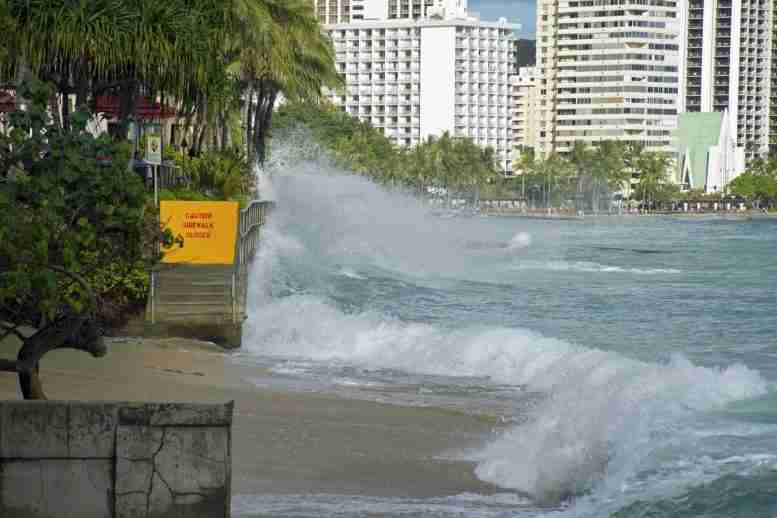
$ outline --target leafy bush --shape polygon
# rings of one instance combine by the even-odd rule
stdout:
[[[182,169],[183,173],[192,179],[192,188],[208,197],[228,200],[241,198],[249,192],[251,187],[251,173],[244,155],[236,151],[207,151],[196,157],[190,157],[183,153],[176,153],[175,158],[176,165]]]
[[[160,233],[156,218],[147,209],[148,197],[141,179],[127,167],[127,146],[118,145],[106,135],[95,137],[85,129],[91,116],[83,111],[72,114],[70,128],[64,129],[50,121],[47,109],[52,90],[37,80],[24,82],[17,93],[28,101],[26,110],[9,113],[11,131],[0,134],[0,320],[35,326],[63,315],[80,313],[91,308],[108,322],[118,314],[125,314],[124,307],[144,297],[145,268],[158,261],[157,244],[161,238],[167,242],[172,236]],[[87,304],[92,293],[98,296],[98,308],[92,308]]]

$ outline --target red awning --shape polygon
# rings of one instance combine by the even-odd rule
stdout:
[[[8,113],[15,110],[15,97],[14,93],[10,91],[0,90],[0,113]]]
[[[169,106],[162,107],[160,103],[152,103],[144,97],[138,100],[135,112],[135,117],[139,119],[148,120],[173,118],[177,116],[176,110]],[[105,114],[108,118],[119,118],[120,108],[119,98],[115,96],[99,96],[96,101],[96,112]]]

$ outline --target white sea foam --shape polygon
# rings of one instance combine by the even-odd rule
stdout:
[[[582,348],[521,329],[467,329],[447,332],[430,325],[401,323],[372,314],[346,315],[314,296],[293,296],[274,302],[251,318],[247,343],[259,353],[286,356],[300,356],[323,361],[345,361],[371,368],[391,368],[430,374],[470,376],[486,375],[496,382],[519,385],[548,394],[548,398],[532,411],[532,420],[509,431],[473,458],[479,462],[476,473],[484,480],[532,494],[539,500],[551,502],[589,490],[608,470],[617,470],[633,461],[652,426],[663,421],[670,422],[693,411],[716,409],[730,402],[763,394],[767,385],[756,372],[739,365],[721,369],[701,368],[678,356],[663,364],[642,363],[611,352]]]
[[[608,265],[587,261],[561,261],[557,260],[543,261],[529,261],[523,260],[513,265],[513,269],[520,270],[538,270],[561,271],[595,273],[615,273],[645,275],[676,274],[683,273],[682,270],[671,268],[647,268],[623,267],[612,265]]]
[[[532,239],[531,235],[526,232],[519,232],[513,236],[509,244],[508,248],[512,250],[517,250],[527,248],[531,245]]]
[[[351,270],[346,269],[342,269],[338,272],[341,276],[356,280],[365,280],[368,278],[355,272]]]
[[[365,263],[404,275],[452,274],[469,271],[470,265],[460,252],[467,223],[424,218],[425,211],[406,198],[387,194],[359,178],[306,176],[285,181],[275,187],[280,206],[264,234],[251,285],[250,316],[245,329],[244,346],[257,354],[341,362],[377,369],[396,369],[410,372],[452,376],[488,376],[495,382],[525,387],[546,396],[532,411],[527,422],[510,430],[474,456],[478,477],[501,486],[518,489],[543,502],[554,502],[582,493],[599,483],[622,484],[651,449],[653,436],[696,412],[719,408],[733,401],[765,393],[766,383],[758,373],[738,364],[719,369],[698,367],[679,355],[663,363],[644,363],[612,352],[582,347],[525,329],[473,326],[452,329],[429,324],[403,322],[377,312],[346,313],[327,298],[328,286],[317,286],[319,265],[331,256],[337,264]],[[515,268],[652,275],[682,273],[673,269],[627,268],[587,262],[519,262]],[[519,233],[512,239],[518,246],[530,246],[532,237]],[[269,297],[272,290],[283,292],[283,298]],[[307,283],[302,290],[294,288],[301,278]]]

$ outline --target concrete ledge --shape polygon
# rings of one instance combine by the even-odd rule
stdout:
[[[0,401],[0,517],[29,518],[47,518],[74,516],[91,518],[132,517],[179,518],[228,518],[230,511],[231,464],[231,430],[233,403],[223,404],[25,401]]]
[[[150,338],[167,338],[172,337],[187,338],[213,342],[227,349],[241,348],[242,340],[242,323],[235,323],[228,321],[218,323],[211,321],[199,321],[193,318],[187,320],[151,323],[137,319],[130,322],[114,335],[139,336]]]
[[[180,403],[129,403],[119,409],[119,425],[150,426],[158,427],[171,426],[230,426],[232,422],[233,402],[222,405],[196,404]]]

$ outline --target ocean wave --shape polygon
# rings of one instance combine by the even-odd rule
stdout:
[[[758,373],[739,364],[720,369],[696,366],[680,355],[664,363],[645,363],[611,352],[582,347],[523,329],[470,327],[452,331],[426,324],[406,323],[369,313],[346,314],[316,296],[300,295],[273,301],[249,319],[244,344],[255,353],[349,363],[376,369],[390,368],[433,375],[486,376],[499,383],[523,386],[548,396],[532,410],[529,422],[511,429],[472,458],[478,463],[476,473],[481,479],[533,495],[539,502],[552,503],[587,491],[608,472],[632,469],[642,442],[660,422],[673,422],[694,412],[720,408],[734,401],[764,394],[768,386]]]
[[[344,518],[361,518],[365,516],[419,516],[445,518],[458,518],[462,516],[473,518],[500,518],[522,507],[531,509],[531,502],[527,499],[511,493],[499,493],[492,495],[484,495],[472,493],[463,493],[458,495],[430,498],[409,498],[329,494],[235,495],[232,499],[232,515],[236,517],[277,516],[305,518],[322,516]]]
[[[595,273],[617,273],[643,275],[678,274],[684,273],[682,270],[671,268],[647,268],[623,267],[612,265],[608,265],[587,261],[520,261],[512,266],[512,269],[519,270],[540,270],[561,271]]]
[[[544,395],[527,415],[526,421],[507,430],[486,447],[471,456],[479,478],[532,496],[536,501],[554,504],[588,491],[603,481],[614,486],[629,479],[665,434],[685,433],[678,424],[702,412],[719,409],[735,401],[762,395],[768,387],[758,372],[739,364],[718,368],[701,367],[678,355],[662,362],[643,362],[615,353],[543,336],[528,329],[463,325],[456,328],[402,321],[374,311],[345,312],[328,298],[330,285],[310,287],[310,279],[326,283],[334,265],[359,264],[423,278],[429,274],[463,279],[475,268],[492,271],[494,262],[477,262],[482,257],[462,254],[461,243],[478,234],[466,231],[467,220],[452,224],[435,218],[424,220],[422,211],[405,199],[379,193],[362,179],[321,180],[315,189],[308,178],[291,181],[287,188],[277,189],[279,208],[267,229],[252,272],[250,314],[244,329],[244,348],[258,355],[345,363],[372,369],[390,369],[432,375],[482,377]],[[629,275],[676,275],[684,272],[671,268],[624,267],[585,261],[521,261],[513,262],[510,268]],[[531,237],[517,232],[512,240],[518,248],[531,246]],[[284,286],[283,297],[270,297],[272,286]],[[327,193],[310,201],[310,191]],[[302,284],[304,289],[287,288]]]
[[[356,280],[365,280],[368,278],[355,272],[351,270],[346,269],[342,269],[338,271],[338,275],[348,278]]]

